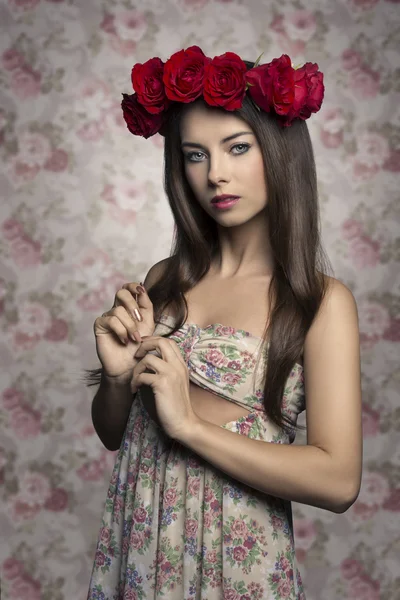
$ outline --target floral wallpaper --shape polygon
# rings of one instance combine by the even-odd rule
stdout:
[[[133,64],[158,55],[164,60],[179,49],[197,43],[211,57],[230,50],[251,61],[264,52],[262,63],[287,52],[295,65],[315,61],[325,76],[326,93],[320,112],[308,121],[316,156],[320,194],[323,240],[335,270],[335,276],[350,287],[358,303],[361,336],[364,445],[363,483],[357,502],[344,514],[336,514],[293,502],[296,549],[308,600],[394,600],[399,598],[400,463],[399,364],[400,318],[399,284],[400,152],[400,6],[398,0],[252,0],[22,0],[0,0],[0,254],[0,316],[1,322],[0,437],[0,558],[1,598],[13,600],[85,600],[107,488],[116,454],[104,449],[91,423],[90,406],[96,389],[83,386],[83,369],[98,367],[93,330],[94,320],[112,305],[115,293],[124,281],[142,281],[151,265],[169,255],[174,225],[162,187],[162,139],[159,135],[147,140],[130,135],[121,116],[121,92],[132,93],[129,74]],[[294,443],[303,445],[307,440],[301,432]]]

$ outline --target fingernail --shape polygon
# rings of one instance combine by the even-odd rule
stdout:
[[[140,332],[135,331],[133,334],[133,337],[134,335],[136,341],[139,343],[141,343],[141,337],[139,333]]]
[[[143,320],[141,315],[139,311],[135,308],[134,307],[133,313],[134,311],[135,318],[141,322]]]
[[[146,292],[145,288],[141,285],[139,285],[136,287],[136,291],[139,293],[141,293],[145,294]]]

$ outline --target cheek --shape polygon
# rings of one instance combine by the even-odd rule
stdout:
[[[265,188],[265,184],[264,165],[262,158],[263,157],[255,156],[243,163],[240,171],[241,175],[240,176],[246,180],[252,187],[261,187]]]
[[[264,178],[264,166],[263,161],[261,156],[255,156],[250,162],[248,166],[248,172],[251,173],[251,176],[258,179]]]
[[[196,168],[198,169],[188,168],[186,166],[185,171],[186,177],[188,182],[192,189],[195,189],[200,187],[202,179],[201,170],[202,169]]]
[[[262,157],[257,157],[248,167],[246,175],[247,179],[246,179],[249,189],[251,189],[255,199],[256,198],[263,203],[267,201],[268,195],[267,183],[266,183],[264,163],[263,162]]]

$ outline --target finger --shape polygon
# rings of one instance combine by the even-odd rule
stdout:
[[[144,289],[142,282],[127,282],[120,287],[123,289],[127,289],[133,293],[137,293],[136,289],[138,286],[143,288]]]
[[[139,374],[134,375],[132,379],[133,383],[132,389],[132,393],[135,394],[137,391],[141,386],[141,385],[145,385],[152,386],[157,376],[155,373],[147,372],[142,372]]]
[[[151,386],[154,381],[154,377],[160,373],[159,368],[155,365],[150,363],[150,358],[155,358],[164,364],[166,363],[157,357],[150,355],[145,355],[142,359],[138,361],[133,370],[132,376],[133,386],[133,393],[135,393],[143,384]],[[152,375],[151,379],[147,376]]]
[[[142,384],[151,386],[155,380],[155,376],[165,375],[171,372],[171,362],[176,366],[177,362],[187,368],[178,347],[174,341],[158,336],[148,336],[135,354],[139,359],[137,355],[142,350],[142,355],[134,368],[132,378],[134,385],[134,394]]]
[[[182,356],[180,349],[174,340],[160,336],[149,336],[144,338],[140,346],[134,355],[137,359],[146,354],[153,354],[153,352],[158,350],[161,355],[161,358],[168,362],[177,358],[181,364],[183,364],[186,368],[186,364]]]
[[[137,387],[143,384],[148,385],[153,384],[156,380],[155,378],[170,376],[174,371],[171,370],[171,363],[167,363],[166,360],[152,354],[148,353],[139,361],[138,361],[133,370],[132,376],[132,380]],[[177,369],[175,369],[175,373],[178,373]],[[176,363],[174,363],[175,367]]]
[[[142,341],[140,334],[138,330],[138,322],[133,315],[128,312],[124,306],[120,305],[113,309],[113,316],[117,317],[123,326],[125,327],[126,333],[135,343],[141,343]]]
[[[132,294],[135,298],[135,301],[138,306],[143,308],[152,309],[153,305],[145,289],[142,284],[138,284],[134,282],[130,282],[132,283],[127,283],[123,285],[121,289],[126,290]],[[137,289],[138,285],[140,287]]]
[[[96,336],[102,334],[109,331],[115,334],[116,337],[120,340],[122,344],[127,345],[130,341],[127,335],[126,336],[126,331],[119,322],[113,315],[109,316],[104,316],[96,318],[94,324],[94,331]],[[98,329],[99,325],[101,328],[100,332]]]
[[[144,319],[144,315],[141,311],[145,310],[149,311],[145,315],[153,318],[153,305],[146,292],[135,292],[134,284],[124,284],[130,289],[122,288],[118,291],[116,296],[117,300],[117,305],[122,305],[132,314],[135,319],[139,321]]]
[[[120,305],[119,297],[119,292],[123,289],[127,289],[134,297],[135,301],[137,301],[137,297],[138,293],[136,290],[137,285],[140,285],[135,282],[131,282],[129,283],[123,284],[116,294],[115,293],[114,302],[112,308],[116,308],[116,306]]]
[[[132,317],[134,319],[140,322],[143,321],[143,316],[140,312],[138,303],[136,301],[133,297],[131,291],[121,288],[117,293],[117,297],[118,301],[116,308],[119,306],[123,306]]]
[[[102,327],[112,332],[126,345],[130,340],[136,344],[140,343],[141,341],[140,335],[133,320],[127,313],[123,307],[117,307],[115,310],[119,312],[116,314],[109,314],[104,317],[100,317]],[[121,315],[122,310],[125,314]]]
[[[159,357],[153,354],[148,353],[135,365],[133,373],[133,379],[142,373],[149,369],[153,371],[157,374],[163,374],[167,372],[166,361]]]

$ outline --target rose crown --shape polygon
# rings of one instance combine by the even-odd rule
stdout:
[[[176,52],[165,63],[158,57],[154,57],[143,63],[136,63],[131,70],[131,81],[135,93],[130,95],[124,93],[121,105],[128,129],[132,134],[141,136],[147,139],[160,131],[167,119],[169,106],[174,102],[189,103],[202,96],[208,105],[223,108],[229,111],[234,111],[241,108],[246,91],[257,108],[274,114],[282,127],[289,127],[295,119],[305,120],[320,109],[324,95],[323,73],[319,72],[317,63],[306,62],[302,67],[294,67],[288,55],[284,54],[268,63],[259,65],[260,57],[249,71],[243,60],[234,52],[227,52],[212,59],[206,56],[197,45]]]

